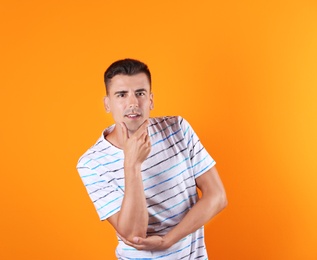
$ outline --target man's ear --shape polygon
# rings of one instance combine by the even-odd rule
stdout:
[[[153,97],[153,93],[151,93],[150,96],[150,110],[153,110],[154,108],[154,102]]]
[[[107,113],[108,113],[112,112],[110,110],[110,101],[108,96],[105,96],[104,99],[104,106]]]

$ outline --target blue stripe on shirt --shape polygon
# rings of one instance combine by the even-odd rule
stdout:
[[[172,123],[174,124],[169,125],[166,127],[156,132],[155,132],[149,136],[151,137],[159,133],[164,131],[168,128],[170,128],[177,123]]]
[[[172,133],[173,134],[168,135],[167,137],[160,140],[153,144],[151,145],[153,146],[166,140],[172,136],[176,134],[180,131],[182,130],[180,129],[178,130],[177,131]]]
[[[147,191],[145,190],[147,190],[155,187],[171,180],[182,174],[184,172],[191,168],[192,167],[189,167],[185,169],[179,173],[163,181],[149,187],[143,190]]]
[[[124,160],[122,159],[116,159],[118,160],[114,160],[114,161],[103,164],[99,164],[96,166],[90,169],[94,170],[101,166],[104,166],[115,163],[121,160]]]
[[[110,201],[97,209],[98,211],[103,208],[117,200],[123,197],[124,196],[120,196]]]
[[[182,161],[177,164],[173,165],[173,166],[163,171],[149,177],[143,180],[144,182],[150,179],[160,175],[176,167],[189,159],[189,157],[186,158]]]
[[[96,182],[90,183],[85,185],[86,187],[89,186],[99,183],[105,182],[105,180],[101,180]]]
[[[121,208],[121,205],[116,208],[110,211],[105,215],[101,216],[100,219],[105,219],[114,212]]]

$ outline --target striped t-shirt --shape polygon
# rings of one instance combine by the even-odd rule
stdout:
[[[149,213],[148,236],[155,235],[164,235],[181,221],[186,214],[197,201],[198,197],[195,179],[214,166],[215,162],[204,148],[196,134],[186,120],[181,117],[159,117],[150,119],[148,130],[151,142],[151,152],[141,167],[141,171],[148,212]],[[106,219],[120,210],[124,194],[124,170],[123,166],[124,158],[123,151],[109,143],[104,137],[113,130],[114,124],[106,129],[98,140],[80,159],[77,166],[78,171],[83,182],[101,220]],[[139,251],[123,243],[120,239],[116,251],[117,259],[160,259],[164,260],[187,259],[208,259],[204,241],[204,232],[203,227],[182,239],[165,251]]]

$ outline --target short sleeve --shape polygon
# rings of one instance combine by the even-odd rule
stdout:
[[[182,131],[183,131],[184,137],[189,154],[192,168],[195,179],[207,171],[211,168],[216,164],[215,160],[211,157],[203,145],[195,132],[188,122],[183,118],[179,118],[180,123]]]
[[[111,183],[111,180],[108,179],[103,175],[106,170],[102,164],[91,159],[85,157],[78,161],[77,168],[78,172],[90,198],[94,205],[97,212],[99,216],[100,220],[104,220],[116,213],[120,210],[123,198],[123,194],[116,186]]]

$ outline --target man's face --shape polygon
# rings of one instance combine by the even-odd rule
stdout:
[[[150,111],[153,107],[153,96],[150,90],[150,86],[149,81],[145,73],[140,73],[132,76],[124,75],[118,75],[114,76],[111,80],[107,97],[105,99],[105,107],[107,112],[111,112],[114,120],[116,124],[121,124],[119,123],[124,122],[128,129],[130,133],[134,133],[144,121],[148,119],[150,115]]]

